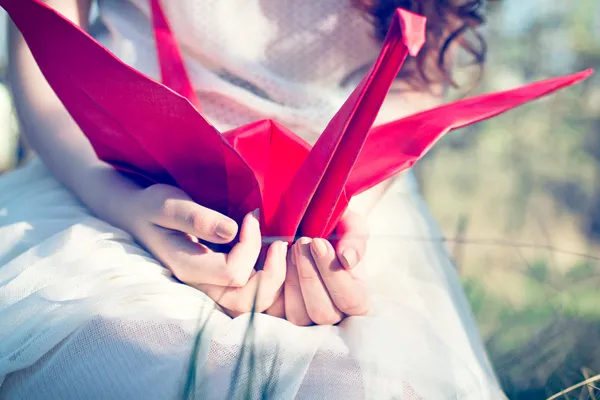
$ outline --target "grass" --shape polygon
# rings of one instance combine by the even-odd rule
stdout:
[[[258,355],[254,345],[255,339],[256,295],[255,296],[246,331],[232,372],[227,399],[241,399],[248,400],[256,398],[255,372],[257,367],[266,367],[265,363],[257,362]],[[202,382],[196,382],[198,372],[197,357],[201,342],[212,313],[217,309],[214,305],[205,319],[199,317],[199,329],[195,336],[189,362],[182,396],[182,400],[191,400],[196,398],[196,387]],[[268,377],[258,391],[261,399],[266,400],[275,398],[277,383],[275,373],[277,369],[279,349],[276,347],[269,371],[263,370],[260,375]],[[202,309],[201,316],[205,315]]]
[[[587,106],[587,99],[598,94],[592,86],[582,85],[538,103],[529,105],[472,128],[453,133],[441,142],[416,168],[425,198],[446,236],[454,238],[449,244],[492,360],[509,399],[545,399],[564,391],[558,398],[590,399],[599,398],[598,389],[587,384],[574,387],[600,373],[600,353],[595,348],[600,339],[600,238],[593,238],[594,210],[598,209],[600,165],[597,129],[598,113]],[[506,63],[489,64],[487,85],[497,84]],[[505,46],[497,57],[508,54]]]
[[[547,400],[551,400],[568,397],[569,394],[573,393],[576,389],[582,389],[581,394],[577,397],[580,398],[587,393],[591,399],[596,400],[596,394],[600,395],[600,388],[596,387],[595,384],[596,382],[600,382],[600,374],[588,378],[583,381],[568,388],[548,398]]]
[[[579,389],[576,399],[591,399],[600,394],[597,387],[591,385],[599,379],[592,371],[600,372],[600,350],[595,347],[600,340],[600,277],[593,264],[588,262],[579,262],[562,275],[552,271],[543,260],[536,260],[521,272],[519,284],[513,290],[519,292],[518,301],[510,301],[510,294],[497,294],[489,289],[489,283],[483,278],[468,277],[462,281],[487,345],[488,351],[504,388],[510,399],[566,398]]]

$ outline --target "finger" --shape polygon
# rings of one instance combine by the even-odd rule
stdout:
[[[183,191],[170,189],[161,190],[160,194],[154,196],[160,199],[155,201],[149,216],[150,221],[159,226],[166,228],[183,232],[211,243],[221,244],[230,242],[235,238],[238,231],[238,226],[236,222],[229,218],[215,211],[200,205],[191,200]],[[159,190],[155,188],[155,192]]]
[[[314,257],[321,277],[334,303],[340,311],[347,315],[363,315],[367,313],[369,309],[369,292],[363,276],[362,277],[363,268],[358,268],[364,264],[359,264],[359,267],[349,271],[344,269],[340,263],[331,244],[326,239],[314,239],[311,248]]]
[[[322,325],[332,325],[342,320],[343,315],[333,302],[320,276],[319,271],[311,252],[311,247],[317,242],[304,238],[300,238],[296,244],[295,251],[295,257],[301,290],[307,312],[310,318],[315,324]]]
[[[157,226],[153,227],[156,234],[145,232],[146,239],[144,243],[157,258],[172,271],[175,276],[184,283],[192,285],[203,284],[210,284],[222,286],[242,287],[246,284],[255,266],[261,247],[261,238],[258,220],[253,215],[249,214],[244,219],[240,232],[240,239],[228,254],[214,252],[201,244],[195,243],[187,237],[178,232],[169,230]]]
[[[253,308],[258,313],[263,312],[272,305],[280,295],[285,278],[286,270],[287,242],[276,241],[268,249],[263,269],[258,271],[251,276],[246,285],[240,288],[236,288],[202,284],[194,286],[206,294],[221,306],[228,309],[235,315],[251,312]]]
[[[367,246],[368,236],[368,227],[363,217],[351,211],[347,211],[336,229],[339,238],[335,246],[337,255],[343,267],[347,269],[351,269],[358,265],[365,255]]]
[[[285,314],[287,320],[296,325],[301,326],[307,326],[313,323],[309,316],[306,308],[301,290],[297,268],[295,262],[294,249],[298,246],[297,242],[288,253],[288,258],[286,278],[284,285],[284,292]]]
[[[228,288],[234,291],[240,288],[226,287],[214,285],[195,285],[194,287],[204,293],[208,295],[207,291],[211,287],[215,288],[215,292],[211,292],[209,296],[215,303],[219,305],[224,312],[232,318],[235,318],[246,313],[246,311],[235,311],[237,310],[227,308],[220,303],[224,295],[228,293]],[[251,312],[253,304],[246,305]],[[251,278],[258,271],[254,270],[251,274]],[[217,295],[214,295],[216,291]]]
[[[285,307],[284,294],[284,290],[282,289],[280,294],[279,296],[275,301],[265,312],[268,315],[279,318],[285,318]]]

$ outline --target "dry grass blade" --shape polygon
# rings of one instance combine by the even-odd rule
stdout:
[[[273,357],[267,380],[263,385],[261,395],[261,399],[264,400],[274,399],[277,387],[276,369],[279,362],[279,353],[280,355],[279,345],[277,345],[275,349],[274,357]]]
[[[600,374],[598,374],[583,381],[564,390],[548,398],[547,400],[553,400],[559,398],[568,394],[575,390],[584,386],[592,384],[595,382],[599,382],[600,380]]]
[[[196,380],[197,370],[197,355],[200,348],[201,340],[202,336],[209,321],[210,312],[202,324],[203,306],[201,312],[199,319],[198,318],[199,328],[194,340],[192,351],[190,356],[186,379],[184,385],[182,398],[186,400],[195,399],[195,389],[197,384]],[[214,306],[212,311],[214,311]]]
[[[202,316],[204,313],[205,306],[203,304],[198,320],[199,327],[198,332],[195,336],[191,354],[185,382],[183,390],[183,394],[182,398],[186,400],[195,398],[195,390],[198,383],[196,382],[197,368],[197,356],[200,348],[202,335],[206,328],[212,313],[216,310],[217,306],[226,292],[225,288],[218,299],[212,305],[211,309],[206,317],[206,319],[202,322]],[[231,284],[226,287],[230,287]]]
[[[260,280],[259,280],[254,298],[249,320],[248,326],[244,335],[241,347],[231,376],[229,390],[227,399],[233,399],[238,398],[237,392],[243,382],[243,377],[246,376],[246,386],[242,395],[244,399],[251,399],[254,387],[254,376],[253,372],[255,368],[256,360],[256,356],[254,346],[254,326],[256,313],[256,307],[258,292],[260,289]],[[247,374],[243,373],[242,369],[245,365],[246,359],[248,359],[247,364]]]
[[[596,395],[595,397],[594,391],[596,390],[600,391],[600,389],[591,383],[587,385],[587,388],[590,400],[597,400]],[[592,373],[589,369],[584,367],[583,369],[582,367],[582,375],[583,373],[585,379],[590,379]]]

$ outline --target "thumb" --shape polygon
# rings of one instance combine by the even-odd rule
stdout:
[[[360,214],[347,210],[336,228],[336,236],[339,238],[335,244],[336,252],[339,260],[345,269],[352,269],[364,258],[366,251],[369,234],[368,226],[365,218]]]
[[[238,224],[230,218],[218,212],[195,203],[191,198],[180,189],[166,185],[155,185],[147,189],[150,204],[154,204],[150,211],[150,221],[158,226],[186,233],[199,239],[210,243],[221,244],[232,242],[238,231]]]

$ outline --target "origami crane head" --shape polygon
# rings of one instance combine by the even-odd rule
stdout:
[[[180,187],[198,203],[223,213],[238,221],[248,212],[260,207],[262,234],[292,239],[297,236],[326,237],[333,231],[352,197],[412,166],[447,132],[494,116],[522,104],[582,80],[591,74],[591,70],[543,81],[505,92],[495,93],[454,102],[377,127],[372,126],[389,89],[408,55],[416,55],[425,42],[425,18],[400,9],[396,13],[378,58],[371,69],[334,117],[313,147],[289,130],[274,121],[262,120],[222,134],[202,116],[198,99],[186,74],[180,52],[158,0],[151,0],[155,35],[163,83],[156,82],[126,65],[75,25],[38,0],[0,0],[0,5],[6,10],[25,38],[43,74],[90,142],[100,158],[144,185],[166,183]]]

